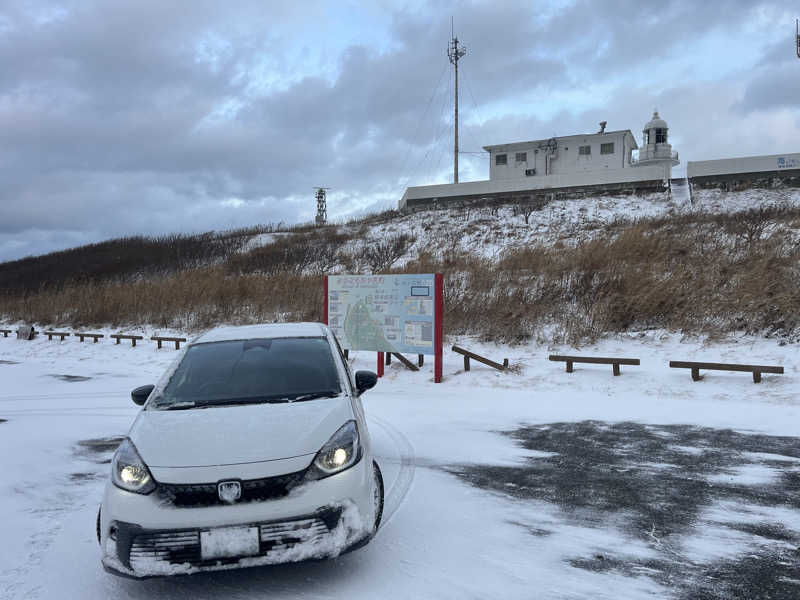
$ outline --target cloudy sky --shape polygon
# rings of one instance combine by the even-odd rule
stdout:
[[[669,123],[672,147],[680,152],[682,174],[687,160],[800,151],[800,63],[794,49],[795,17],[791,2],[664,0],[658,3],[633,0],[423,2],[353,1],[320,2],[109,0],[63,2],[0,0],[0,261],[125,235],[199,231],[281,221],[291,223],[314,218],[313,186],[330,186],[329,215],[334,218],[395,206],[407,185],[452,181],[452,70],[446,56],[451,16],[468,53],[460,64],[461,148],[461,177],[461,181],[488,178],[488,158],[478,153],[483,145],[595,131],[601,119],[612,129],[631,129],[638,140],[655,107]]]

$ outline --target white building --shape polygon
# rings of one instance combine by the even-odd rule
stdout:
[[[490,180],[500,180],[530,177],[544,177],[552,175],[564,175],[610,169],[614,170],[632,167],[632,151],[638,148],[630,129],[592,134],[576,135],[524,142],[486,146],[483,148],[490,154]]]
[[[603,186],[611,189],[652,188],[670,179],[672,167],[678,163],[678,157],[668,142],[668,124],[655,113],[643,129],[643,146],[640,150],[631,130],[605,131],[605,122],[601,123],[601,131],[593,134],[582,134],[523,142],[484,146],[489,155],[489,180],[463,183],[408,187],[399,204],[401,209],[440,201],[519,197],[542,190],[566,191]],[[633,150],[639,150],[638,158],[633,157]]]

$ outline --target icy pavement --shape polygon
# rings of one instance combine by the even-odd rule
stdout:
[[[500,373],[477,364],[464,374],[460,356],[446,352],[444,384],[433,384],[429,362],[422,373],[411,373],[395,362],[377,387],[363,396],[376,449],[386,480],[386,519],[377,537],[366,548],[330,561],[133,582],[107,575],[101,568],[93,524],[112,451],[139,409],[128,399],[131,388],[154,381],[177,353],[167,348],[38,340],[27,342],[0,338],[0,452],[3,475],[0,484],[4,544],[0,544],[0,598],[414,598],[800,598],[800,512],[800,391],[796,345],[779,346],[777,341],[749,338],[711,344],[653,332],[644,335],[609,339],[580,353],[640,357],[642,367],[623,367],[622,377],[612,377],[610,366],[576,365],[573,375],[545,359],[548,353],[579,353],[572,349],[531,345],[508,348],[485,346],[462,338],[458,344],[522,366],[520,374]],[[685,370],[666,368],[669,359],[784,364],[786,375],[765,375],[762,384],[754,385],[748,374],[713,372],[695,384]],[[374,369],[374,354],[355,353],[355,367]]]

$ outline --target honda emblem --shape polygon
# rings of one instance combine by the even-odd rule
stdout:
[[[223,481],[218,483],[218,496],[221,501],[231,504],[239,500],[241,496],[241,483],[238,481]]]

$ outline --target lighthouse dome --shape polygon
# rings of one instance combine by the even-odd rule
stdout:
[[[652,119],[645,125],[644,129],[645,131],[653,129],[667,129],[668,125],[666,121],[660,118],[658,111],[654,111]]]

